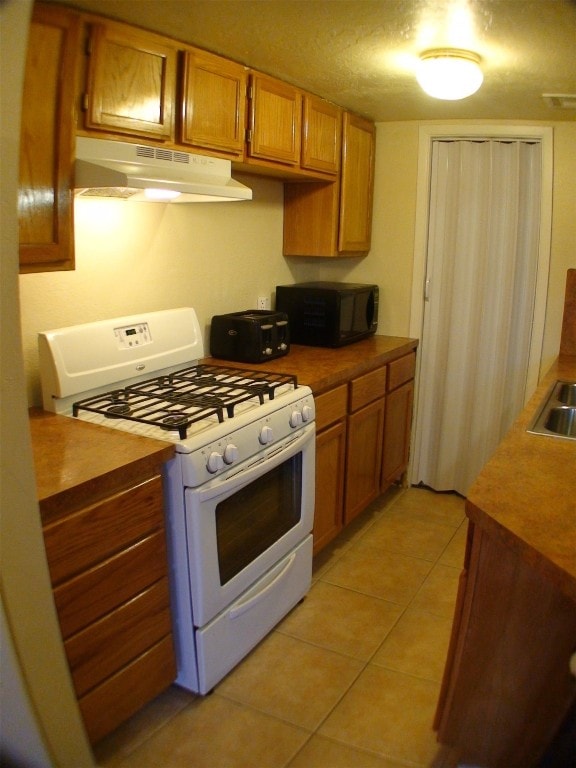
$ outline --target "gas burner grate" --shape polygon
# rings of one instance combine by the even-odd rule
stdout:
[[[99,414],[111,419],[125,419],[169,430],[178,430],[180,439],[186,439],[188,427],[197,422],[215,416],[222,423],[225,411],[228,418],[233,418],[235,407],[242,403],[252,401],[262,405],[267,400],[273,400],[278,389],[287,386],[297,388],[297,377],[293,375],[256,370],[246,370],[206,364],[201,364],[78,401],[73,406],[73,415],[77,416],[81,410]]]
[[[178,432],[180,439],[185,439],[189,427],[196,422],[215,416],[220,423],[224,421],[223,409],[220,404],[198,398],[193,402],[171,400],[135,391],[131,387],[80,400],[73,404],[73,416],[77,416],[82,411],[92,412],[113,419],[123,419]]]
[[[298,387],[296,375],[262,370],[232,368],[210,364],[200,364],[177,374],[195,370],[200,377],[211,376],[224,383],[239,386],[244,386],[253,391],[261,389],[269,400],[273,400],[277,389],[286,385],[291,385],[294,389]]]

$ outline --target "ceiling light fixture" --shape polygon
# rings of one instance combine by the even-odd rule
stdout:
[[[416,77],[423,90],[432,97],[445,100],[457,100],[465,98],[476,92],[481,86],[483,79],[483,74],[480,65],[480,57],[475,53],[464,50],[444,48],[425,51],[420,56],[416,71]]]

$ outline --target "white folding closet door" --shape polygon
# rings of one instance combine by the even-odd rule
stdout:
[[[441,139],[433,140],[425,304],[421,349],[421,365],[412,482],[421,482],[437,490],[455,490],[464,494],[524,404],[538,261],[541,181],[541,143],[514,139]]]

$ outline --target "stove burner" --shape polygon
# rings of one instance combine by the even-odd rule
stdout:
[[[161,425],[163,429],[168,430],[173,430],[178,429],[187,422],[187,418],[185,414],[175,414],[164,417],[161,421]]]
[[[104,414],[109,418],[123,418],[131,413],[131,409],[128,403],[120,403],[109,406]]]

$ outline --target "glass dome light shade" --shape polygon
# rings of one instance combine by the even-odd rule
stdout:
[[[457,100],[465,98],[476,92],[480,87],[483,81],[483,75],[480,65],[480,57],[472,52],[453,49],[438,49],[424,52],[420,57],[416,71],[416,77],[423,90],[432,97],[445,100]]]

